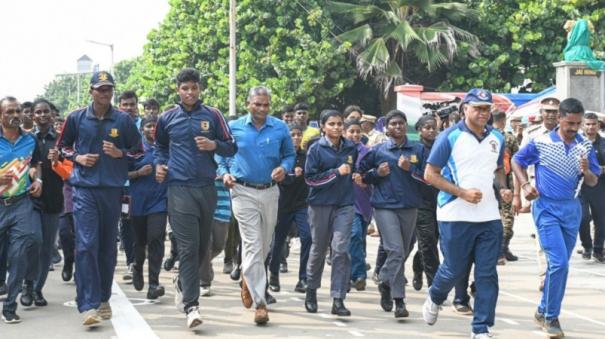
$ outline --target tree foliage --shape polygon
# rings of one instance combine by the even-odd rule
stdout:
[[[273,91],[273,107],[278,109],[284,104],[304,100],[316,108],[324,107],[354,82],[355,73],[347,61],[346,50],[334,47],[330,41],[330,32],[334,23],[324,13],[319,1],[312,0],[298,1],[238,0],[237,101],[241,111],[244,104],[248,89],[255,85],[264,84]],[[229,0],[170,0],[171,9],[159,28],[150,32],[143,54],[132,68],[126,87],[138,89],[139,94],[145,97],[154,97],[164,104],[173,103],[175,99],[175,76],[183,67],[194,67],[201,71],[205,82],[204,101],[223,110],[228,107],[228,89],[229,25],[228,16]]]
[[[474,35],[454,25],[463,18],[475,16],[475,12],[461,2],[443,2],[437,3],[431,0],[388,0],[384,1],[357,0],[348,2],[336,1],[328,1],[329,7],[335,14],[343,17],[346,31],[338,36],[339,40],[350,44],[360,76],[365,79],[370,78],[388,95],[392,90],[393,85],[401,83],[409,71],[405,66],[410,65],[410,59],[415,60],[430,72],[452,61],[460,43],[465,42],[467,46],[473,46],[477,41]]]
[[[526,77],[533,80],[533,90],[540,90],[551,85],[555,76],[555,70],[552,64],[562,60],[562,52],[566,44],[566,34],[563,28],[565,21],[571,19],[586,18],[594,23],[597,33],[593,37],[594,50],[602,50],[605,44],[598,34],[605,30],[605,9],[600,5],[601,1],[593,0],[467,0],[468,4],[479,12],[479,23],[467,26],[480,38],[479,57],[473,57],[466,52],[470,47],[466,44],[461,45],[462,51],[454,64],[441,70],[447,73],[446,79],[439,88],[446,90],[463,90],[473,87],[484,87],[496,91],[508,92],[513,87],[520,85]]]
[[[89,88],[90,74],[82,74],[80,75],[74,74],[57,75],[52,81],[45,86],[42,97],[54,103],[62,114],[65,115],[74,110],[80,107],[87,105],[90,101]],[[78,97],[78,81],[80,84],[80,94]]]

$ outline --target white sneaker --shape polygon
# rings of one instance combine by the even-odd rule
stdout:
[[[197,306],[191,306],[187,311],[187,324],[188,328],[194,328],[202,324],[202,321],[201,316],[199,312],[199,307]]]
[[[212,295],[211,288],[211,286],[201,286],[200,289],[200,295],[206,297],[208,297]]]
[[[471,332],[471,334],[470,338],[473,339],[486,339],[495,338],[495,335],[492,334],[488,332],[486,333],[480,333],[478,334]]]
[[[180,276],[176,275],[173,278],[173,283],[175,291],[175,295],[174,299],[175,305],[178,311],[185,314],[182,292],[178,282],[179,281],[179,277]]]
[[[432,302],[430,295],[428,295],[426,300],[423,305],[423,312],[422,310],[424,322],[425,321],[428,325],[434,325],[437,321],[439,311],[441,308],[440,306]]]
[[[103,319],[97,314],[97,310],[93,309],[91,309],[84,312],[83,313],[83,323],[82,323],[84,326],[91,327],[99,325]]]

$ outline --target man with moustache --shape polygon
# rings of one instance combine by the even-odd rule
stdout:
[[[39,217],[33,213],[33,204],[30,196],[39,197],[42,192],[42,185],[39,149],[35,138],[32,134],[26,133],[20,127],[22,119],[22,109],[16,98],[8,96],[0,100],[0,244],[7,244],[7,256],[10,266],[8,270],[7,295],[3,305],[2,318],[5,323],[17,323],[21,321],[16,313],[17,305],[16,299],[21,289],[21,285],[28,266],[28,255],[33,246],[38,246],[41,240],[39,231],[40,225]]]
[[[594,187],[602,170],[597,161],[592,141],[578,134],[583,122],[584,109],[582,103],[574,98],[567,98],[560,103],[558,120],[559,126],[547,134],[536,137],[518,151],[513,158],[512,167],[524,195],[528,201],[535,200],[532,206],[532,213],[540,242],[546,256],[548,264],[542,298],[534,317],[535,321],[549,338],[562,338],[564,335],[558,319],[566,286],[570,257],[575,245],[582,215],[582,208],[578,195],[582,183]],[[526,170],[529,165],[534,165],[536,176],[535,185],[530,180]]]
[[[119,111],[111,105],[115,83],[109,72],[101,71],[93,74],[90,83],[91,105],[73,112],[67,117],[62,133],[57,144],[66,158],[73,161],[74,168],[68,183],[73,186],[73,194],[76,247],[75,263],[76,269],[77,303],[78,309],[83,315],[83,326],[96,326],[103,320],[111,319],[112,313],[109,301],[116,262],[116,242],[118,222],[120,216],[122,191],[128,175],[128,153],[139,153],[141,148],[141,137],[134,123],[128,114]]]
[[[439,225],[440,242],[444,260],[438,269],[423,308],[423,318],[427,324],[432,325],[436,323],[440,307],[447,297],[449,292],[466,274],[470,263],[474,263],[477,289],[475,298],[471,338],[490,338],[489,327],[494,326],[495,312],[498,295],[498,276],[496,266],[500,249],[503,233],[502,223],[494,188],[494,178],[499,188],[500,194],[505,202],[512,201],[512,191],[506,188],[506,179],[503,168],[503,160],[505,143],[504,136],[486,124],[490,117],[493,103],[491,93],[484,89],[471,89],[464,98],[464,119],[442,133],[434,144],[428,159],[424,177],[427,182],[440,190],[438,197],[437,218]]]
[[[248,114],[230,123],[238,149],[229,168],[223,168],[218,172],[223,174],[223,180],[226,187],[231,188],[233,213],[238,221],[242,240],[242,270],[243,274],[241,290],[242,301],[246,309],[256,305],[254,320],[257,325],[266,324],[269,320],[267,308],[267,279],[265,265],[277,220],[279,193],[277,183],[282,182],[287,174],[293,169],[296,154],[288,128],[285,123],[278,119],[268,115],[271,102],[271,92],[265,87],[260,86],[250,89],[246,102]]]

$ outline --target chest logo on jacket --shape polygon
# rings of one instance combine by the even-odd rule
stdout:
[[[348,164],[352,165],[353,163],[353,157],[350,155],[349,154],[347,161]]]
[[[410,162],[413,163],[417,163],[418,161],[417,156],[414,154],[413,153],[410,157]]]
[[[491,140],[493,141],[490,141],[490,144],[492,148],[491,151],[494,153],[498,153],[498,144],[495,140]]]
[[[112,128],[109,133],[109,136],[113,138],[114,138],[118,137],[119,133],[118,134],[118,129],[116,128]]]

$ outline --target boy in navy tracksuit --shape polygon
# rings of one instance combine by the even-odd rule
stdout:
[[[275,231],[271,254],[270,267],[270,288],[274,291],[280,291],[279,275],[280,261],[282,254],[282,249],[285,244],[285,240],[293,222],[296,224],[301,244],[300,254],[299,279],[295,287],[295,291],[302,293],[306,293],[307,279],[307,275],[306,268],[309,257],[311,245],[311,237],[307,212],[308,206],[306,200],[309,192],[309,188],[305,182],[303,175],[306,159],[306,154],[305,150],[301,148],[303,127],[298,125],[290,125],[290,132],[296,152],[296,156],[294,168],[279,185],[280,192],[278,214],[278,221]]]
[[[346,295],[349,284],[351,269],[350,257],[348,253],[353,219],[354,215],[353,182],[354,166],[357,160],[358,152],[354,143],[343,138],[343,119],[339,112],[332,110],[322,111],[320,119],[324,135],[309,148],[305,170],[305,180],[310,187],[309,202],[309,216],[311,227],[312,242],[309,260],[307,266],[307,281],[308,285],[305,303],[305,307],[310,314],[317,312],[316,290],[320,287],[327,248],[330,238],[332,253],[331,296],[333,300],[332,313],[341,316],[350,316],[350,312],[344,305],[343,301]]]
[[[144,155],[131,164],[131,169],[129,173],[130,185],[129,189],[131,197],[130,216],[132,229],[134,233],[134,250],[133,283],[136,290],[140,291],[144,286],[144,280],[143,267],[146,255],[148,259],[149,285],[146,299],[156,299],[164,295],[165,289],[159,282],[159,277],[164,251],[164,243],[167,215],[167,187],[165,183],[160,184],[155,179],[153,167],[155,146],[154,145],[154,136],[157,119],[147,118],[141,121],[141,128],[144,138]]]
[[[74,168],[69,182],[74,188],[73,192],[76,245],[76,268],[77,302],[79,311],[84,314],[83,326],[95,326],[103,319],[110,319],[112,315],[109,301],[116,262],[116,242],[118,221],[120,217],[122,188],[127,179],[128,169],[128,160],[127,153],[140,151],[141,137],[132,119],[126,114],[115,109],[110,103],[113,95],[114,81],[109,73],[103,71],[93,74],[90,92],[93,99],[93,104],[85,108],[74,111],[68,116],[60,138],[57,143],[64,156],[74,162]]]
[[[202,323],[198,305],[200,276],[199,271],[200,263],[207,250],[211,234],[213,217],[217,201],[217,194],[214,184],[218,167],[214,160],[214,153],[227,157],[233,156],[237,149],[228,126],[220,112],[215,108],[204,105],[199,101],[200,89],[200,75],[196,69],[184,69],[177,76],[177,89],[181,102],[174,108],[162,114],[156,128],[156,179],[160,182],[167,181],[168,189],[168,212],[173,234],[176,238],[180,263],[179,274],[174,281],[177,294],[175,300],[178,311],[187,312],[187,327],[194,328]]]

